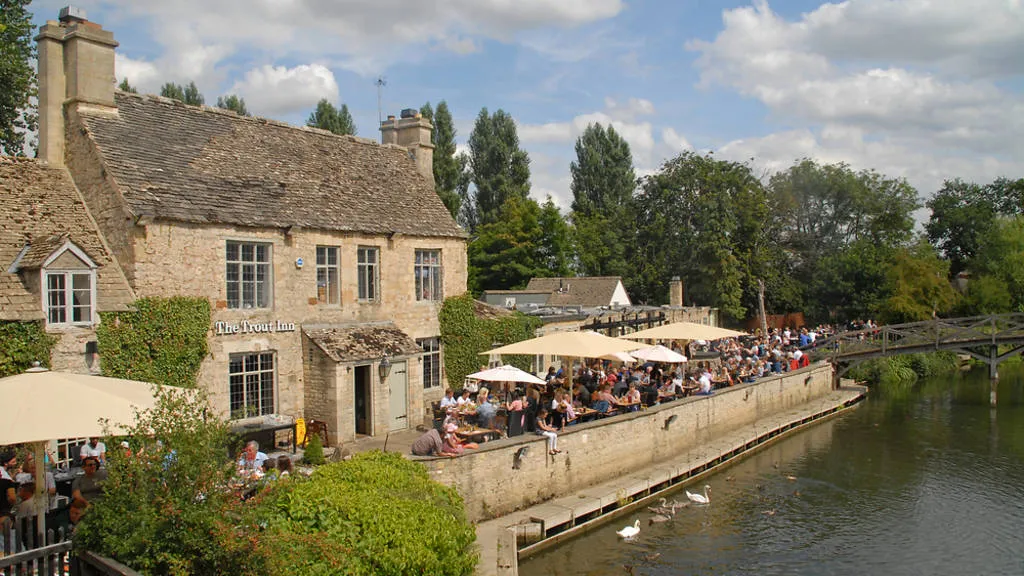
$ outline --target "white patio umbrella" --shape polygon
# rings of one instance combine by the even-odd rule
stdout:
[[[505,365],[470,374],[466,377],[489,382],[516,382],[540,384],[545,384],[544,380],[536,376],[511,365]]]
[[[598,357],[601,359],[611,360],[626,363],[633,363],[637,361],[637,358],[629,353],[625,352],[616,352]]]
[[[657,345],[652,347],[635,350],[630,353],[634,357],[652,362],[669,363],[683,363],[687,362],[687,357],[661,345]]]
[[[595,358],[618,352],[627,352],[631,350],[644,347],[644,345],[606,336],[592,331],[562,331],[511,344],[480,353],[482,355],[499,354],[556,355],[568,357]],[[568,372],[568,383],[572,383],[571,368]]]
[[[742,336],[746,333],[728,329],[689,322],[676,322],[629,334],[623,335],[624,339],[663,340],[673,339],[684,340],[715,340],[725,338]]]
[[[103,420],[108,422],[107,430],[114,434],[123,433],[126,426],[134,422],[136,411],[152,408],[155,404],[155,385],[149,383],[90,375],[55,372],[37,366],[24,373],[0,379],[0,394],[5,410],[0,422],[0,445],[34,443],[36,470],[36,495],[42,500],[45,489],[44,443],[59,438],[97,437],[106,435]],[[37,542],[43,542],[45,531],[45,511],[41,511],[37,518]]]

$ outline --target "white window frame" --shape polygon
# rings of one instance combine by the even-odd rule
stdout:
[[[423,351],[422,362],[422,383],[424,389],[440,388],[443,377],[443,365],[442,344],[440,336],[433,337],[417,339],[416,342]],[[436,382],[433,378],[428,376],[428,371],[436,372]],[[437,347],[428,349],[425,345],[432,345]],[[429,375],[433,377],[433,373]]]
[[[336,307],[341,306],[341,250],[340,246],[318,245],[316,249],[316,276],[317,298],[318,305]],[[325,283],[324,296],[326,300],[321,298],[321,277]],[[334,264],[330,264],[330,257],[333,253],[334,259]],[[332,270],[334,274],[334,283],[331,282],[331,274]],[[324,257],[321,264],[321,253]]]
[[[92,326],[98,323],[97,300],[97,265],[80,249],[68,240],[63,246],[56,250],[45,260],[40,268],[40,283],[41,303],[47,326],[57,328],[75,326]],[[89,276],[89,295],[90,301],[88,319],[76,322],[72,320],[74,313],[74,291],[73,283],[75,275]],[[50,293],[49,276],[62,276],[64,281],[63,291],[64,295],[64,321],[50,322]],[[66,252],[70,252],[88,267],[78,269],[52,268],[48,267]]]
[[[66,469],[73,465],[77,457],[80,455],[81,445],[89,439],[81,436],[80,438],[73,438],[59,439],[55,441],[56,449],[53,455],[56,460],[53,465],[57,467]]]
[[[420,301],[441,301],[444,297],[442,251],[438,249],[416,249],[414,259],[414,282],[415,300]]]
[[[278,399],[278,359],[276,351],[252,351],[229,354],[228,365],[228,400],[229,418],[234,419],[241,419],[256,416],[261,416],[275,413]],[[250,409],[249,396],[246,379],[251,376],[255,376],[257,380],[256,399],[255,409]],[[271,398],[268,406],[264,404],[263,397],[264,391],[262,374],[270,373],[271,382],[270,387]],[[232,378],[236,376],[241,377],[241,406],[235,406]],[[246,357],[254,356],[258,359],[256,368],[251,370],[246,367]],[[242,364],[242,372],[232,372],[232,363],[240,357]],[[269,370],[263,367],[264,357],[270,358],[271,366]],[[236,412],[242,410],[241,414]]]
[[[273,243],[251,240],[226,240],[225,245],[225,298],[228,304],[228,309],[236,310],[247,309],[269,309],[273,307],[274,298],[273,287]],[[246,305],[244,298],[244,282],[243,278],[245,266],[253,266],[253,289],[251,305]],[[232,306],[229,286],[232,282],[229,278],[229,269],[233,266],[237,266],[237,272],[237,301],[236,305]],[[265,296],[265,305],[256,305],[259,301],[258,295],[261,282],[257,278],[260,266],[264,268],[265,278],[262,283]],[[253,260],[242,260],[241,255],[245,245],[253,246]],[[264,263],[255,259],[258,247],[265,247],[268,257]],[[238,244],[238,260],[228,260],[228,252],[232,244]]]
[[[368,246],[362,245],[357,247],[357,299],[361,302],[378,302],[381,298],[380,274],[381,256],[381,249],[377,246]],[[375,256],[375,261],[371,263],[363,261],[363,253],[373,253]],[[369,290],[370,284],[370,279],[372,282],[373,294],[364,294],[362,287],[365,281],[365,285]]]

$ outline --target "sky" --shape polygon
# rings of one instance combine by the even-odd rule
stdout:
[[[986,182],[1000,176],[1024,178],[1024,0],[850,0],[836,4],[807,0],[190,0],[77,0],[75,4],[118,39],[117,74],[144,92],[158,93],[161,83],[195,81],[211,105],[219,95],[239,94],[253,114],[302,125],[320,98],[349,105],[361,136],[379,140],[377,78],[385,79],[380,104],[384,115],[446,99],[455,119],[459,145],[464,145],[480,108],[504,109],[517,120],[521,145],[530,155],[532,195],[542,201],[549,195],[564,209],[571,203],[569,168],[576,139],[589,123],[612,124],[631,145],[638,175],[649,174],[686,149],[753,164],[760,175],[782,170],[804,157],[906,178],[926,199],[950,177]],[[31,6],[38,24],[56,17],[65,0],[36,0]]]

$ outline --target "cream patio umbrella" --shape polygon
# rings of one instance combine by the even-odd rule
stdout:
[[[155,406],[154,384],[106,377],[50,371],[37,366],[21,374],[0,378],[0,393],[5,409],[4,414],[0,421],[0,445],[34,443],[37,498],[45,492],[44,452],[44,444],[54,438],[100,437],[108,432],[116,434],[125,432],[124,426],[134,423],[136,412]],[[45,512],[41,512],[37,518],[37,542],[44,542],[45,526]]]
[[[536,376],[511,365],[505,365],[470,374],[466,377],[483,381],[492,382],[519,382],[524,383],[545,384],[544,380]]]
[[[672,364],[679,363],[687,363],[687,357],[661,345],[657,345],[652,347],[635,350],[630,353],[634,357],[652,362],[668,363]]]
[[[642,340],[714,340],[745,335],[745,333],[733,330],[689,322],[678,322],[659,326],[633,333],[624,335],[620,338]]]
[[[631,354],[627,352],[616,352],[598,357],[601,359],[616,361],[629,364],[637,361],[637,358]]]
[[[535,355],[548,354],[578,358],[597,358],[618,352],[628,352],[635,349],[645,347],[641,344],[610,337],[591,331],[561,331],[507,345],[480,353],[481,355],[500,354],[520,354]],[[570,362],[569,377],[569,382],[571,385],[571,364]]]

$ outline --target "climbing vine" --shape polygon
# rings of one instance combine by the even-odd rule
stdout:
[[[541,326],[541,320],[517,312],[493,319],[479,318],[474,311],[474,299],[467,293],[461,296],[446,299],[439,314],[442,341],[444,346],[444,360],[448,381],[452,386],[459,387],[467,375],[477,371],[486,363],[486,357],[479,354],[492,348],[494,344],[505,345],[534,337],[536,329]],[[528,355],[504,356],[505,361],[528,371],[532,357]]]
[[[34,361],[39,361],[41,366],[49,367],[51,351],[58,339],[46,333],[41,322],[31,322],[5,321],[0,323],[0,378],[20,373],[31,367]]]
[[[109,376],[190,388],[195,387],[200,366],[208,351],[207,338],[211,317],[210,303],[205,298],[174,297],[170,298],[143,298],[135,301],[135,311],[100,314],[102,321],[97,331],[97,336],[103,374]]]

